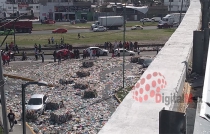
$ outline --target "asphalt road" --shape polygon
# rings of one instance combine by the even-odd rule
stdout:
[[[83,33],[94,32],[89,29],[70,29],[72,30],[68,30],[67,33]],[[45,34],[52,34],[52,30],[47,30],[43,31],[32,31],[31,35],[32,33],[32,35]],[[148,26],[143,28],[145,29],[144,30],[158,29],[157,28],[156,26]],[[28,33],[17,33],[16,35],[18,36],[19,34],[19,36],[24,35],[30,34]],[[115,32],[122,31],[124,30],[122,28],[118,30],[109,30]],[[126,30],[130,30],[132,28],[128,27],[127,26]]]

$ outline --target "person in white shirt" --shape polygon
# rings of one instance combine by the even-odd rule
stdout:
[[[92,59],[93,54],[93,50],[91,48],[90,53],[90,59]]]
[[[117,49],[118,45],[117,41],[115,41],[114,48],[115,49]]]
[[[140,53],[140,48],[138,48],[137,53],[138,51],[138,56]]]

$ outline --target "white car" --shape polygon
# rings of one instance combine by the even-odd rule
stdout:
[[[32,95],[28,102],[26,106],[26,110],[30,110],[35,111],[40,114],[43,114],[46,109],[46,103],[48,99],[46,95],[40,94],[36,94]]]
[[[94,32],[103,32],[108,30],[104,27],[102,26],[101,26],[98,27],[93,29]]]
[[[91,52],[89,51],[95,49],[99,51],[101,57],[103,54],[103,56],[107,56],[109,52],[108,50],[99,48],[100,47],[89,47],[85,50],[89,53]]]
[[[151,22],[152,20],[148,18],[144,18],[139,21],[141,22]]]
[[[139,25],[134,25],[136,26],[131,27],[131,30],[143,30],[143,27]]]
[[[135,52],[134,51],[130,51],[122,48],[119,49],[120,52],[120,56],[123,56],[123,53],[125,53],[125,56],[134,56],[135,54]],[[114,54],[116,57],[118,54],[118,49],[115,49]]]

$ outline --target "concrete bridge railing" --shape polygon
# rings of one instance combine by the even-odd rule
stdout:
[[[181,24],[180,25],[170,38],[149,67],[145,72],[140,79],[135,85],[133,89],[125,98],[99,133],[100,134],[155,134],[159,133],[159,113],[164,107],[166,111],[167,110],[172,110],[176,111],[178,107],[177,102],[174,103],[173,96],[177,97],[181,96],[183,89],[186,76],[186,71],[188,63],[192,56],[193,38],[193,31],[200,29],[201,25],[201,4],[199,0],[190,0],[190,6]]]

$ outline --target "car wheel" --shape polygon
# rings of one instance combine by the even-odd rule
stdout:
[[[105,52],[102,54],[105,56],[107,56],[107,53]]]

